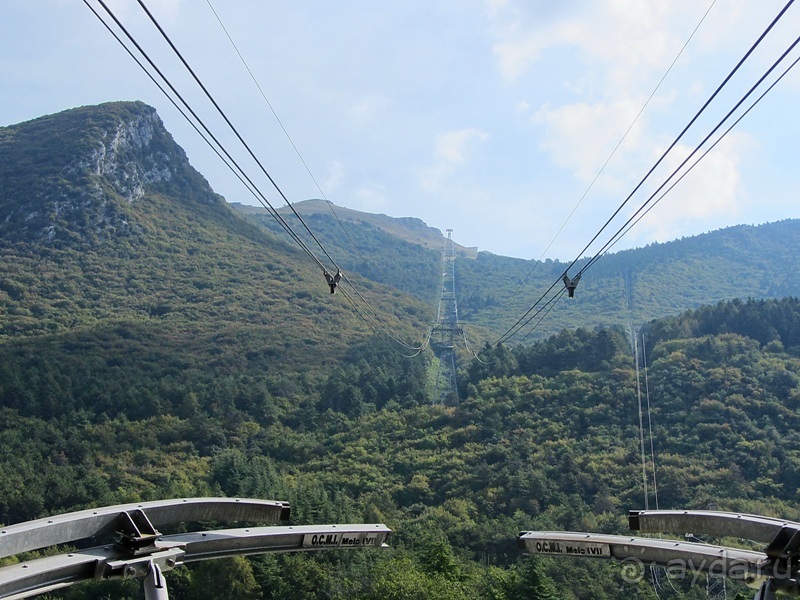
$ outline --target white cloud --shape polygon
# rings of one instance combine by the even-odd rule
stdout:
[[[664,3],[635,0],[605,0],[601,2],[568,4],[558,3],[545,7],[542,3],[506,2],[493,7],[489,12],[495,39],[493,50],[498,69],[508,81],[514,81],[533,69],[546,50],[558,48],[560,52],[567,52],[570,47],[577,50],[585,68],[596,69],[602,64],[611,85],[636,84],[643,74],[643,70],[654,68],[662,70],[669,65],[685,42],[703,12],[692,0]]]
[[[349,113],[350,118],[358,124],[362,124],[372,121],[377,118],[389,107],[390,103],[389,99],[385,96],[381,94],[368,94],[363,96],[350,108]]]
[[[485,0],[486,10],[487,13],[490,18],[496,17],[508,4],[508,0]]]
[[[579,103],[554,107],[544,107],[534,115],[534,121],[544,126],[544,134],[541,145],[552,157],[555,164],[568,169],[585,182],[591,181],[602,167],[635,119],[642,103],[624,99],[606,103]],[[619,147],[630,152],[639,148],[642,124],[637,121],[625,138],[625,143]]]
[[[535,27],[527,30],[523,29],[518,22],[512,22],[502,27],[503,31],[496,33],[497,40],[492,49],[499,70],[507,81],[513,82],[533,67],[545,49],[567,43],[574,43],[579,37],[579,31],[572,22],[564,22],[551,24],[548,28]]]
[[[447,132],[442,134],[437,137],[436,144],[435,155],[440,161],[454,165],[462,164],[466,159],[466,155],[470,145],[474,141],[484,141],[489,138],[487,133],[475,128],[467,128],[459,130]]]
[[[332,160],[328,165],[325,179],[322,185],[323,191],[327,194],[333,194],[341,185],[345,178],[345,171],[343,163],[338,160]]]
[[[659,203],[636,227],[638,238],[665,241],[678,237],[687,229],[695,233],[714,228],[716,223],[734,224],[742,213],[746,199],[742,184],[740,167],[748,150],[754,145],[750,135],[732,132],[716,147],[682,180]],[[692,149],[682,144],[675,148],[677,156],[686,157]],[[675,158],[666,169],[671,173],[681,161]]]
[[[427,191],[434,191],[442,184],[443,180],[450,176],[462,165],[466,162],[471,149],[478,142],[483,142],[489,138],[488,133],[476,128],[465,128],[439,134],[436,138],[434,146],[434,165],[424,170],[421,177],[421,186]]]
[[[182,0],[159,0],[159,2],[154,4],[153,8],[150,9],[156,18],[160,20],[165,20],[173,23],[179,16],[181,12],[181,8]]]
[[[354,208],[367,212],[381,213],[387,211],[391,205],[384,186],[376,184],[366,184],[357,189],[354,194]]]

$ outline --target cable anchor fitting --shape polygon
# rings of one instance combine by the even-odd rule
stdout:
[[[337,269],[337,273],[333,276],[326,270],[324,270],[324,275],[328,284],[330,287],[330,293],[334,294],[337,286],[342,276],[341,270]]]
[[[580,271],[574,279],[570,279],[566,272],[563,277],[563,281],[567,290],[569,298],[573,298],[575,290],[581,277]]]

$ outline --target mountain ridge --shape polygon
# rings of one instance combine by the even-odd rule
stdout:
[[[393,217],[380,213],[370,213],[335,205],[330,201],[318,199],[309,199],[292,203],[294,209],[287,207],[280,207],[275,210],[280,214],[286,216],[292,215],[295,210],[302,215],[332,215],[339,220],[357,223],[366,223],[395,236],[402,240],[417,244],[430,249],[437,250],[442,250],[444,236],[440,230],[429,226],[419,218],[413,217]],[[234,202],[230,205],[244,214],[264,216],[268,214],[266,209]],[[458,254],[466,258],[476,258],[478,247],[468,247],[454,242],[455,249]]]
[[[0,129],[0,251],[6,259],[27,266],[28,273],[4,273],[0,281],[9,315],[19,311],[21,319],[7,326],[21,333],[46,321],[26,313],[30,304],[60,328],[73,319],[70,310],[77,309],[81,319],[114,313],[101,299],[112,289],[124,295],[135,289],[139,299],[118,295],[112,302],[133,318],[176,318],[181,314],[215,314],[202,301],[187,304],[183,298],[212,298],[214,289],[235,298],[254,283],[262,288],[248,293],[253,306],[261,305],[272,291],[285,298],[307,293],[316,298],[324,279],[264,210],[226,202],[190,164],[153,109],[142,103],[118,102],[67,111]],[[558,303],[525,339],[532,341],[572,326],[634,325],[726,298],[800,295],[800,286],[792,274],[793,257],[800,253],[800,220],[789,220],[758,226],[742,225],[670,242],[608,254],[584,274],[574,299]],[[308,200],[293,205],[344,270],[368,290],[382,295],[394,319],[410,310],[416,321],[431,322],[440,291],[443,235],[419,219],[374,215],[332,205],[326,200]],[[455,262],[459,316],[472,336],[483,342],[495,340],[563,273],[567,263],[518,259],[462,247]],[[266,275],[248,281],[217,267],[189,267],[195,257],[212,260],[215,244],[229,257],[220,262],[233,265],[248,253],[260,259],[241,271]],[[146,274],[166,269],[201,290],[176,295],[165,275],[121,277],[125,269]],[[84,253],[65,263],[48,252],[60,248]],[[422,303],[408,309],[407,300],[390,289],[411,295]],[[234,248],[237,235],[249,240],[238,251]],[[317,247],[301,228],[297,228],[310,247]],[[280,296],[267,304],[279,306],[286,301]],[[212,281],[218,274],[230,283]],[[246,309],[251,318],[266,318]],[[60,268],[69,276],[57,277]]]
[[[629,534],[623,511],[641,505],[639,387],[628,334],[651,315],[668,311],[679,316],[649,325],[647,389],[662,509],[707,506],[796,520],[800,470],[800,303],[796,299],[722,302],[685,314],[681,306],[730,293],[794,291],[793,266],[800,234],[795,222],[747,228],[606,256],[583,276],[574,299],[558,303],[545,323],[563,330],[542,343],[490,346],[457,373],[461,396],[452,406],[432,402],[429,383],[436,370],[430,351],[399,348],[357,316],[344,293],[331,294],[317,266],[292,243],[238,214],[186,168],[187,177],[145,181],[146,162],[95,174],[92,165],[69,174],[73,150],[65,133],[60,152],[47,144],[50,131],[24,161],[3,165],[6,186],[0,192],[0,367],[0,522],[14,523],[70,510],[171,497],[214,496],[274,498],[292,503],[292,524],[382,522],[394,529],[393,552],[316,556],[303,552],[256,557],[168,574],[175,597],[240,598],[242,582],[249,582],[247,597],[414,597],[505,600],[539,595],[536,586],[557,581],[560,595],[571,600],[653,595],[646,580],[633,588],[613,563],[559,563],[521,559],[513,543],[520,530],[569,530]],[[345,221],[354,249],[334,217],[321,212],[307,215],[308,223],[338,258],[390,332],[405,341],[429,329],[441,281],[442,251],[398,238],[368,222]],[[459,304],[471,338],[483,320],[486,339],[529,306],[568,263],[527,261],[480,252],[473,260],[456,260]],[[31,200],[50,207],[41,223],[57,226],[52,238],[35,218],[22,236],[9,223],[24,223]],[[101,201],[123,213],[130,229],[97,228]],[[111,582],[103,596],[139,599],[137,581]],[[679,591],[662,590],[664,598],[700,598],[706,591],[672,580]],[[75,138],[91,155],[102,144],[95,131]],[[88,597],[94,589],[54,592],[57,598]],[[82,183],[100,186],[101,197],[83,196]],[[131,140],[132,161],[147,159]],[[128,201],[136,180],[145,194]]]
[[[74,109],[0,130],[0,257],[0,339],[52,334],[97,324],[107,319],[149,322],[190,336],[193,329],[240,328],[244,322],[259,330],[259,336],[274,337],[278,346],[289,340],[300,348],[328,344],[333,355],[344,353],[349,342],[371,334],[371,327],[354,312],[341,294],[331,299],[322,271],[296,246],[278,238],[234,212],[193,167],[151,107],[139,102],[121,102]],[[395,290],[373,284],[366,293],[390,326],[401,331],[419,328],[425,310],[410,298],[398,304]],[[353,272],[352,277],[360,286],[363,281]]]
[[[80,107],[18,124],[0,128],[0,210],[5,215],[0,224],[0,236],[7,240],[47,242],[55,243],[63,239],[96,241],[104,237],[137,235],[136,224],[131,222],[131,206],[144,197],[145,193],[175,195],[178,190],[183,190],[179,197],[195,204],[223,206],[202,176],[190,166],[184,152],[167,131],[154,109],[140,102],[114,102],[96,106]]]

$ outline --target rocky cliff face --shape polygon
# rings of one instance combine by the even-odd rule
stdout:
[[[144,196],[147,185],[170,180],[173,176],[169,155],[152,142],[158,138],[164,138],[163,124],[154,110],[142,108],[141,112],[131,115],[131,119],[117,122],[115,128],[103,131],[97,146],[86,159],[81,158],[69,171],[75,173],[90,172],[100,180],[104,179],[111,184],[114,191],[130,203]]]
[[[78,108],[0,129],[0,233],[4,238],[37,243],[52,243],[77,238],[99,241],[108,237],[137,235],[137,203],[147,195],[162,194],[204,204],[220,202],[203,177],[191,167],[184,152],[174,141],[154,109],[140,102],[121,102]]]

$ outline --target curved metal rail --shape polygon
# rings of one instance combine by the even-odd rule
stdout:
[[[147,577],[150,573],[168,571],[180,565],[205,560],[260,553],[349,549],[388,549],[386,542],[391,530],[383,524],[355,524],[350,525],[294,526],[277,526],[222,530],[161,536],[156,543],[156,549],[147,555],[132,557],[117,546],[104,546],[57,556],[43,558],[0,568],[0,599],[17,600],[71,585],[82,581]]]
[[[732,537],[745,539],[767,544],[772,543],[778,534],[786,527],[800,532],[800,523],[762,516],[720,511],[698,510],[630,510],[629,515],[630,530],[651,533],[664,533],[683,534],[689,532],[700,532],[717,537]]]
[[[622,561],[632,559],[643,565],[674,567],[680,566],[688,571],[705,573],[717,576],[726,576],[753,585],[760,585],[766,577],[775,575],[767,556],[762,552],[723,547],[712,545],[659,539],[574,532],[522,532],[517,541],[527,554],[540,555],[604,558]]]
[[[187,522],[206,521],[275,523],[289,519],[290,508],[287,502],[253,499],[211,498],[185,498],[118,505],[63,514],[0,528],[0,558],[47,547],[61,545],[87,539],[101,541],[105,538],[109,538],[121,529],[134,527],[147,532],[149,523],[154,527]],[[127,523],[120,523],[121,519],[131,521]]]
[[[707,534],[719,538],[734,538],[748,540],[767,545],[760,551],[683,541],[573,532],[521,532],[518,539],[519,546],[528,554],[606,558],[640,566],[658,566],[687,572],[726,577],[740,581],[757,590],[756,600],[775,599],[777,594],[788,597],[800,597],[800,565],[797,560],[800,555],[800,523],[767,517],[729,512],[688,510],[683,511],[635,510],[629,512],[629,525],[632,530],[653,533],[689,534],[696,533]]]
[[[0,528],[0,557],[8,557],[28,551],[86,540],[97,541],[115,538],[114,543],[15,564],[0,568],[0,598],[17,600],[57,589],[82,581],[127,578],[143,578],[146,600],[168,600],[167,586],[161,574],[180,565],[198,561],[257,553],[347,549],[385,548],[390,529],[381,524],[253,527],[164,535],[157,530],[159,526],[195,522],[232,522],[275,523],[290,518],[289,503],[254,499],[206,498],[189,498],[119,505],[69,513]]]

